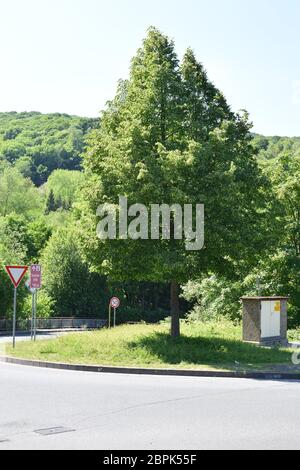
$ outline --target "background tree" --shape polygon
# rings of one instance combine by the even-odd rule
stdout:
[[[8,166],[1,171],[0,168],[0,215],[5,216],[14,213],[22,215],[26,214],[28,217],[32,217],[41,210],[42,200],[37,188],[36,189],[30,179],[26,178],[15,168]]]
[[[24,264],[26,257],[26,248],[22,242],[20,232],[14,229],[8,222],[6,218],[0,216],[0,318],[11,317],[13,309],[13,289],[12,284],[4,268],[7,265],[20,265]],[[19,289],[19,302],[25,296],[24,290]]]
[[[54,212],[58,209],[54,194],[54,191],[51,189],[47,197],[46,203],[45,214],[48,215],[52,212]]]
[[[74,316],[95,317],[102,318],[106,313],[108,301],[108,294],[105,289],[106,289],[105,279],[98,275],[89,271],[89,267],[84,261],[81,255],[79,246],[76,238],[76,234],[70,229],[60,229],[52,236],[44,251],[41,260],[43,267],[43,276],[44,290],[54,302],[53,310],[61,316],[70,317]]]
[[[46,185],[46,189],[49,198],[51,193],[54,200],[56,201],[61,200],[60,207],[67,209],[71,208],[76,199],[79,192],[84,181],[84,173],[77,171],[59,170],[55,170],[49,177]]]

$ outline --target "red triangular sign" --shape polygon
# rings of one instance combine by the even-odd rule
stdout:
[[[6,270],[15,288],[17,288],[20,284],[26,273],[28,269],[28,267],[24,266],[6,266]]]

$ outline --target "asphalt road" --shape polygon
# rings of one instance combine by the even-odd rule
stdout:
[[[37,339],[43,339],[41,340],[48,339],[52,339],[58,336],[60,334],[58,333],[49,333],[45,334],[38,334]],[[13,339],[11,335],[7,335],[5,336],[1,335],[0,338],[0,344],[11,343]],[[16,341],[30,341],[31,339],[30,334],[25,334],[23,335],[17,335],[16,337]]]
[[[32,368],[0,363],[0,450],[11,449],[60,449],[133,450],[142,449],[151,450],[250,449],[300,449],[300,382],[266,382],[250,380],[162,377],[96,374]],[[65,427],[74,432],[45,436],[34,432],[55,427]]]
[[[38,332],[36,339],[39,340],[50,340],[60,336],[67,335],[72,333],[72,331],[63,331],[59,332],[59,331],[49,331],[45,332]],[[13,339],[12,335],[0,335],[0,354],[5,352],[5,345],[8,344],[12,344],[13,340]],[[23,334],[17,334],[16,337],[16,342],[23,341],[21,342],[27,341],[31,341],[31,337],[30,333],[27,333]],[[83,334],[84,330],[79,330],[81,331],[74,330],[77,334],[82,332]]]

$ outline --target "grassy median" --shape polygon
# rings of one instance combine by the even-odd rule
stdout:
[[[63,336],[53,340],[30,342],[20,342],[14,351],[9,345],[6,349],[6,354],[20,358],[27,358],[45,361],[84,364],[165,368],[197,369],[202,368],[230,369],[240,367],[247,369],[259,368],[269,364],[291,364],[291,351],[280,349],[268,349],[260,348],[254,345],[244,344],[241,340],[241,326],[236,326],[229,322],[224,321],[219,323],[202,323],[192,324],[182,323],[182,338],[174,340],[169,337],[169,324],[153,325],[124,325],[112,330],[104,329],[96,332],[76,333]]]

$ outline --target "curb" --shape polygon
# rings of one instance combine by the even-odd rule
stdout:
[[[0,357],[0,362],[5,363],[33,367],[54,369],[58,370],[75,371],[97,373],[122,374],[129,375],[175,376],[180,377],[195,377],[218,378],[256,379],[257,380],[291,380],[296,381],[300,380],[300,373],[277,373],[267,372],[227,371],[229,372],[202,370],[187,370],[165,369],[147,369],[139,368],[117,367],[103,366],[83,365],[56,363],[38,361],[13,358],[14,357]]]

